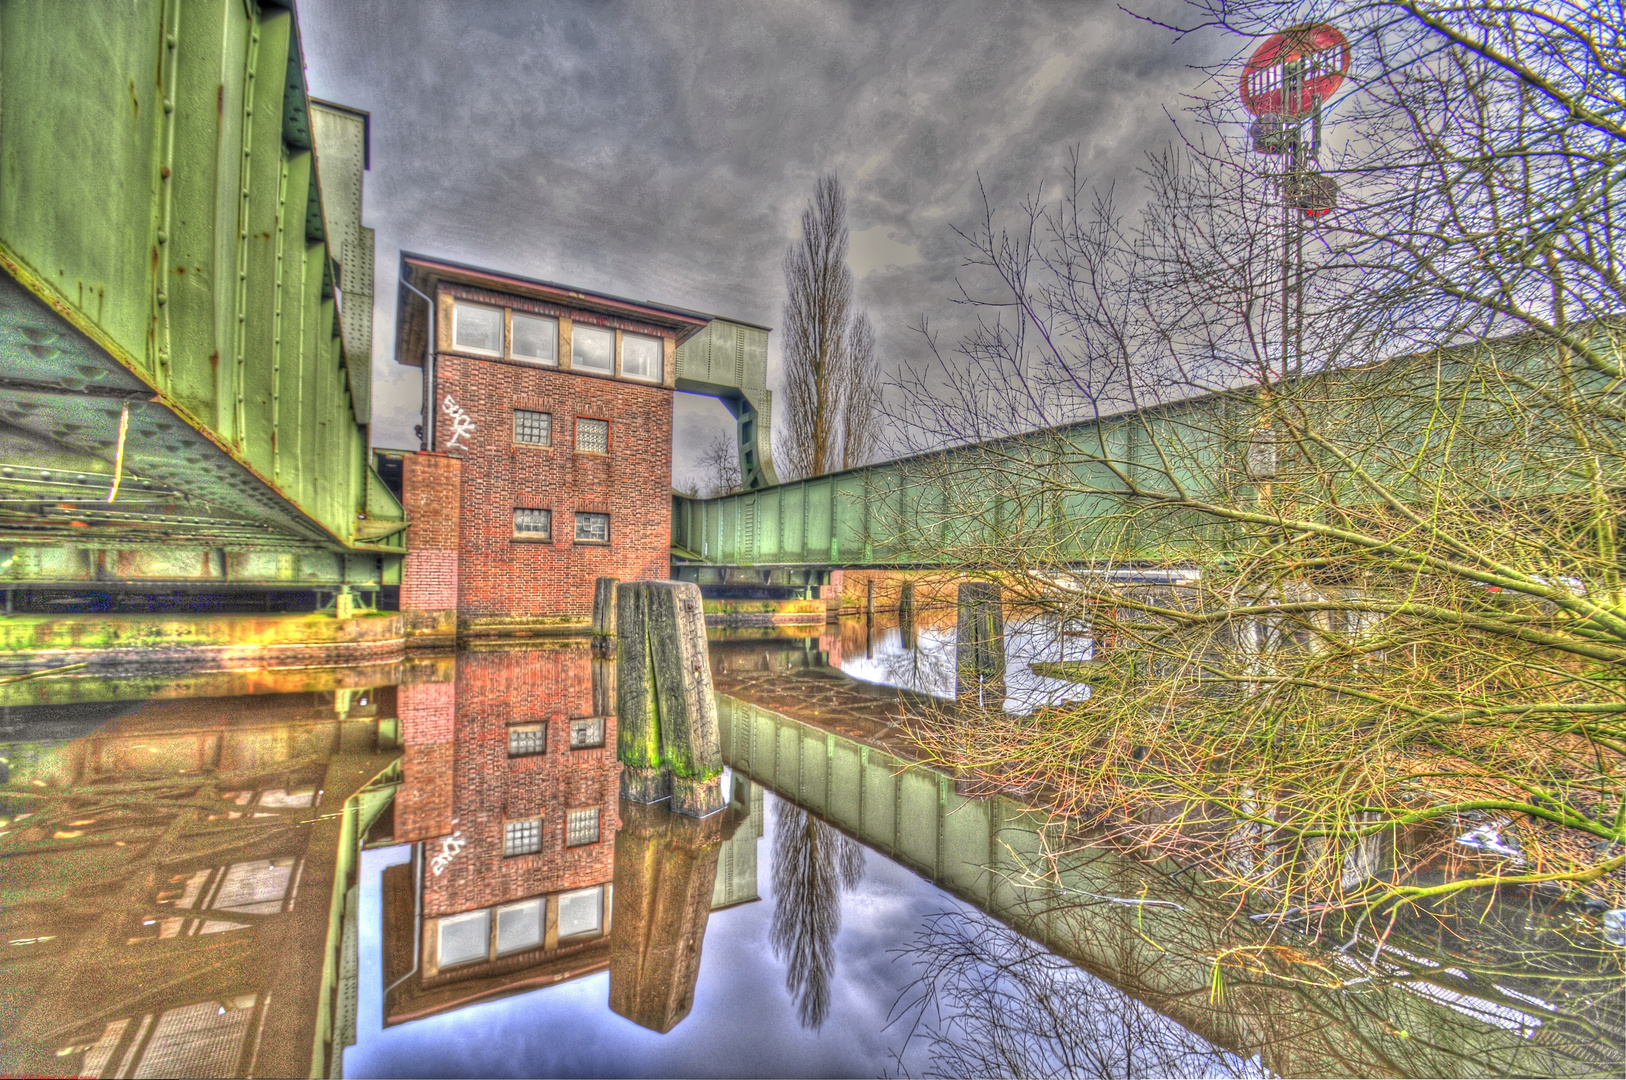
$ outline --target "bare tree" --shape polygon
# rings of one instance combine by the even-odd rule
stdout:
[[[742,490],[741,473],[737,446],[734,441],[723,435],[714,435],[700,456],[699,462],[705,483],[705,497],[712,498],[736,493]]]
[[[828,1015],[835,961],[834,940],[841,923],[841,893],[856,888],[864,874],[863,849],[857,842],[787,801],[780,801],[776,812],[772,858],[772,875],[775,903],[769,936],[775,955],[786,963],[786,985],[796,1002],[802,1026],[817,1029]]]
[[[875,345],[874,332],[867,315],[860,314],[853,322],[848,335],[848,354],[843,391],[845,404],[841,411],[842,429],[840,469],[855,468],[872,460],[879,448],[880,430],[880,389],[874,353]]]
[[[1626,610],[1619,539],[1626,476],[1626,292],[1615,220],[1626,144],[1626,25],[1618,4],[1495,5],[1389,0],[1197,0],[1200,21],[1238,35],[1239,56],[1196,101],[1177,146],[1145,163],[1146,207],[1132,216],[1076,175],[1058,201],[1029,203],[1010,228],[991,210],[963,236],[986,289],[964,291],[980,323],[911,404],[940,445],[1063,425],[959,455],[923,459],[909,485],[941,492],[936,515],[907,511],[921,542],[1118,643],[1086,669],[1091,699],[1029,718],[925,719],[927,746],[946,761],[1031,777],[1069,815],[1131,810],[1113,819],[1120,838],[1185,856],[1252,895],[1321,910],[1425,902],[1443,890],[1515,882],[1585,888],[1626,904]],[[1271,32],[1290,27],[1280,79],[1308,79],[1312,27],[1333,22],[1352,43],[1349,80],[1326,99],[1307,92],[1296,116],[1248,118],[1234,101],[1241,62]],[[1443,883],[1428,886],[1406,875],[1427,862]]]
[[[785,270],[788,297],[784,312],[782,337],[786,369],[785,424],[776,457],[793,477],[807,477],[864,463],[874,451],[878,434],[878,390],[874,364],[874,337],[866,316],[853,310],[853,276],[847,264],[848,240],[845,194],[837,177],[831,173],[818,179],[813,200],[801,218],[802,238],[786,251]]]
[[[1211,1077],[1268,1075],[1259,1065],[1216,1047],[1144,1003],[978,911],[946,911],[927,915],[905,947],[893,950],[896,960],[908,962],[919,974],[894,1003],[891,1022],[907,1026],[909,1041],[922,1040],[930,1049],[929,1075],[943,1077]]]

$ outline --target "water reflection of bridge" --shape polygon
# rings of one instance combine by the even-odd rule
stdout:
[[[735,770],[824,819],[1209,1040],[1246,1058],[1255,1055],[1276,1075],[1589,1075],[1603,1060],[1574,1060],[1540,1030],[1555,1018],[1531,1007],[1536,999],[1500,984],[1471,988],[1435,963],[1407,972],[1288,948],[1237,916],[1234,901],[1201,895],[1165,876],[1172,867],[1151,867],[1102,847],[1064,851],[1042,816],[1008,797],[972,798],[956,793],[954,779],[860,740],[719,693],[725,759]],[[1229,970],[1223,1000],[1212,997],[1213,957],[1261,946],[1302,962],[1279,965],[1276,977],[1264,976],[1264,968]]]
[[[1566,1019],[1534,999],[1559,999],[1520,972],[1462,975],[1439,952],[1401,972],[1304,950],[1275,974],[1350,982],[1342,989],[1290,984],[1252,969],[1229,968],[1225,1000],[1210,1001],[1210,957],[1268,942],[1228,905],[1108,850],[1059,854],[1034,814],[1010,798],[969,798],[945,775],[911,765],[886,736],[897,693],[842,677],[815,642],[715,644],[726,759],[736,772],[730,811],[699,823],[619,802],[605,706],[609,667],[582,647],[481,652],[360,672],[295,673],[300,692],[186,698],[188,688],[213,695],[293,686],[245,686],[217,677],[131,684],[160,700],[122,701],[108,683],[16,683],[3,699],[32,703],[0,715],[6,765],[0,895],[10,946],[0,961],[0,1041],[5,1069],[157,1076],[199,1064],[203,1072],[340,1075],[343,1047],[353,1040],[359,979],[356,858],[363,843],[422,842],[415,862],[386,871],[383,888],[385,1017],[392,1024],[607,971],[609,1008],[655,1032],[673,1031],[690,1011],[710,912],[757,898],[757,851],[768,788],[1221,1047],[1288,1074],[1568,1074],[1608,1071],[1610,1060],[1577,1061]],[[521,824],[540,821],[534,852],[509,849],[531,842]],[[64,711],[62,700],[108,698]]]
[[[39,703],[0,706],[0,917],[11,945],[0,958],[0,1070],[51,1075],[68,1069],[85,1076],[338,1075],[339,1050],[354,1022],[357,947],[353,876],[361,837],[389,805],[395,773],[394,686],[359,687],[341,672],[335,688],[234,698],[184,697],[186,679],[163,677],[170,700],[120,700],[109,684],[13,686],[7,696]],[[299,672],[296,682],[321,682],[312,672]]]

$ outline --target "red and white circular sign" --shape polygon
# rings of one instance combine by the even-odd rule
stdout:
[[[1316,99],[1327,100],[1342,82],[1350,67],[1351,47],[1343,33],[1331,24],[1321,23],[1292,27],[1269,38],[1254,53],[1241,76],[1240,88],[1243,105],[1254,115],[1297,116],[1312,110]],[[1294,100],[1284,100],[1284,65],[1303,60],[1304,64],[1299,77],[1299,91]]]

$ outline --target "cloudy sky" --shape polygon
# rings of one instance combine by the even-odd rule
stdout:
[[[372,113],[372,167],[366,182],[364,220],[378,231],[374,444],[412,447],[419,406],[418,371],[393,364],[397,253],[406,250],[777,326],[784,300],[782,261],[819,173],[835,170],[847,186],[858,299],[876,324],[884,368],[893,373],[923,356],[922,344],[909,327],[922,316],[955,333],[954,283],[964,246],[952,229],[976,219],[979,180],[997,206],[1013,208],[1042,182],[1056,183],[1075,145],[1092,180],[1132,186],[1141,155],[1175,134],[1166,112],[1205,81],[1192,65],[1210,61],[1227,43],[1201,37],[1182,41],[1102,0],[1051,3],[936,0],[908,3],[550,3],[489,0],[302,0],[299,8],[311,91]],[[679,394],[675,470],[683,480],[699,447],[732,423],[718,403]],[[1136,10],[1169,18],[1179,0],[1145,0]],[[778,387],[779,350],[771,337],[770,384]]]

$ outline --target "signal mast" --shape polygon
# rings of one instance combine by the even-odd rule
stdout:
[[[1302,361],[1303,301],[1303,235],[1306,224],[1328,213],[1337,206],[1338,187],[1335,181],[1319,172],[1323,105],[1343,82],[1351,63],[1351,46],[1343,33],[1328,23],[1306,23],[1287,28],[1266,40],[1253,54],[1239,79],[1242,105],[1256,118],[1249,128],[1254,151],[1283,159],[1280,187],[1283,208],[1282,313],[1283,375],[1296,372]],[[1288,355],[1288,340],[1294,343],[1292,356]]]

